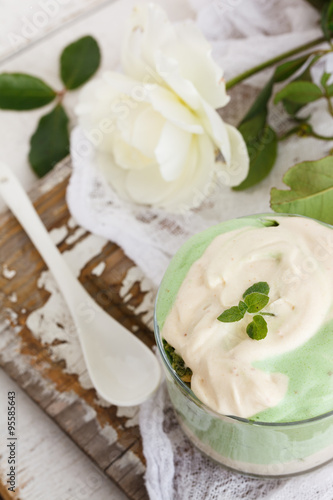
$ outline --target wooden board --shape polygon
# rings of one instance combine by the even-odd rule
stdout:
[[[53,348],[66,344],[66,340],[47,342],[44,337],[37,336],[29,329],[27,322],[33,313],[44,307],[50,297],[50,292],[38,283],[46,268],[45,264],[16,220],[9,212],[4,212],[0,218],[0,365],[26,392],[117,485],[133,500],[148,499],[143,477],[145,466],[139,429],[134,423],[138,408],[126,410],[107,405],[97,397],[95,390],[82,384],[85,374],[69,372],[65,360],[54,356]],[[105,310],[151,347],[154,343],[152,331],[147,327],[147,316],[135,312],[143,301],[147,292],[141,292],[139,281],[127,286],[126,301],[121,293],[123,282],[133,264],[118,246],[110,242],[104,242],[101,252],[90,259],[81,271],[79,278],[86,289]],[[67,227],[67,234],[58,246],[63,253],[90,238],[88,233],[78,230],[71,220],[65,200],[65,193],[70,173],[70,162],[68,158],[48,176],[41,181],[31,194],[35,206],[48,230]],[[99,262],[105,262],[105,271],[99,276],[91,272]],[[15,270],[15,275],[11,277],[10,270]],[[60,323],[58,328],[65,328]]]

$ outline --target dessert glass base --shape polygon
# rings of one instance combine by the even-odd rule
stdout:
[[[237,417],[217,414],[200,402],[186,384],[180,380],[169,364],[165,354],[159,332],[158,326],[155,321],[155,334],[166,377],[168,392],[182,430],[196,447],[207,456],[216,462],[234,471],[254,476],[275,477],[286,477],[310,471],[333,459],[333,413],[300,422],[278,423],[255,422]]]

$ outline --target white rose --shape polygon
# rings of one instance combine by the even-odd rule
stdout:
[[[219,181],[229,186],[236,186],[246,178],[249,166],[248,154],[242,137],[236,128],[223,122],[215,109],[226,105],[230,99],[226,94],[222,71],[213,61],[209,45],[191,21],[172,26],[161,8],[152,3],[135,8],[125,37],[122,54],[123,74],[107,72],[84,87],[76,110],[81,128],[96,148],[96,163],[112,186],[123,198],[142,204],[150,204],[173,211],[198,205],[210,191],[217,174]]]

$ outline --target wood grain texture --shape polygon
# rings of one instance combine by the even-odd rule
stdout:
[[[26,323],[28,317],[47,302],[50,295],[48,291],[38,285],[38,280],[46,266],[17,221],[8,211],[0,215],[0,268],[5,265],[17,272],[11,280],[0,274],[0,323],[2,327],[0,338],[0,365],[25,391],[118,486],[133,500],[143,500],[148,498],[143,479],[145,466],[139,429],[137,425],[128,425],[129,418],[120,414],[117,407],[104,405],[97,396],[95,390],[82,387],[78,374],[68,373],[64,359],[55,359],[51,352],[55,342],[60,344],[65,341],[54,341],[52,345],[44,342],[30,331]],[[81,271],[79,279],[86,289],[105,310],[134,333],[149,346],[153,345],[153,334],[145,324],[141,315],[136,315],[131,306],[140,304],[144,298],[138,283],[132,285],[130,300],[125,303],[120,294],[123,281],[133,264],[118,246],[106,241],[101,253],[90,260]],[[70,171],[70,163],[68,159],[41,181],[30,195],[48,231],[68,225],[70,217],[65,200],[65,192]],[[89,236],[85,232],[72,245],[64,240],[59,245],[60,251],[65,252]],[[91,272],[101,260],[106,263],[106,269],[101,276],[96,276]],[[74,234],[78,227],[71,227],[68,235]]]

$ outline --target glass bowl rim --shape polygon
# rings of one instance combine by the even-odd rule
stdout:
[[[160,292],[160,288],[159,286],[156,296],[154,307],[154,335],[156,344],[164,365],[176,383],[191,401],[207,413],[216,418],[220,419],[227,418],[241,423],[266,427],[290,427],[305,424],[322,420],[333,416],[333,410],[307,419],[288,422],[270,422],[256,421],[238,416],[218,413],[209,407],[198,398],[187,384],[182,381],[171,365],[164,349],[156,314],[158,298]],[[276,216],[299,217],[312,220],[328,227],[333,230],[333,226],[329,224],[307,216],[297,214],[277,213],[272,212],[270,213],[261,213],[242,216],[227,220],[222,222],[228,222],[233,220],[257,217],[269,217]],[[189,239],[203,232],[201,231],[191,236]],[[208,229],[214,226],[209,226]],[[178,252],[181,247],[176,251]],[[164,274],[167,272],[167,268]]]

